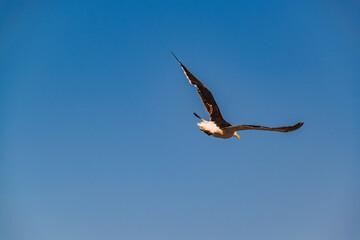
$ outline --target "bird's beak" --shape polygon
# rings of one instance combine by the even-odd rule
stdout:
[[[236,133],[233,135],[238,138],[239,140],[240,138],[240,136]]]

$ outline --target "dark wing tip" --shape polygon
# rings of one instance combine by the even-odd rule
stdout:
[[[182,64],[180,61],[172,51],[170,50],[171,53],[174,57],[180,64],[181,66]]]
[[[305,122],[300,122],[296,124],[291,127],[290,128],[288,131],[293,131],[298,129],[302,127],[304,123]]]
[[[202,120],[203,120],[201,117],[194,112],[193,114],[198,118]]]

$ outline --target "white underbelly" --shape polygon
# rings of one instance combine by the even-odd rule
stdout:
[[[231,131],[232,132],[226,131],[222,131],[222,134],[213,133],[215,134],[211,135],[218,138],[228,139],[226,138],[231,138],[233,136],[233,132]]]
[[[229,138],[233,136],[233,132],[231,131],[225,131],[218,127],[214,122],[210,121],[203,120],[202,122],[196,124],[199,126],[202,131],[209,133],[213,136],[219,138],[225,138],[223,139]]]

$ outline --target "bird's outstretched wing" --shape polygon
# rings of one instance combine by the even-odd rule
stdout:
[[[198,90],[197,91],[206,109],[210,116],[210,120],[215,122],[220,128],[228,127],[232,125],[230,124],[224,120],[222,116],[219,108],[212,94],[205,86],[202,82],[201,82],[189,72],[185,66],[180,62],[173,52],[171,52],[172,54],[179,63],[185,74],[190,83],[191,84],[198,88]]]
[[[225,128],[227,129],[231,129],[235,131],[248,130],[258,130],[269,131],[286,132],[290,132],[299,129],[304,123],[302,122],[300,122],[292,126],[277,127],[275,128],[260,126],[250,125],[246,125],[232,126]]]

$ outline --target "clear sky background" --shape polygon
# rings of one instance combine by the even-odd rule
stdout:
[[[0,158],[0,238],[6,240],[92,240],[96,239],[117,240],[216,240],[220,239],[283,240],[356,240],[360,238],[360,113],[359,109],[360,99],[360,4],[356,1],[185,1],[99,1],[66,0],[62,1],[0,1]],[[194,88],[189,83],[169,50],[174,52],[190,71],[211,89],[226,120],[233,124],[253,124],[269,126],[280,126],[306,122],[300,130],[287,134],[272,132],[248,131],[239,132],[241,139],[222,140],[207,136],[198,129],[193,112],[209,118]]]

